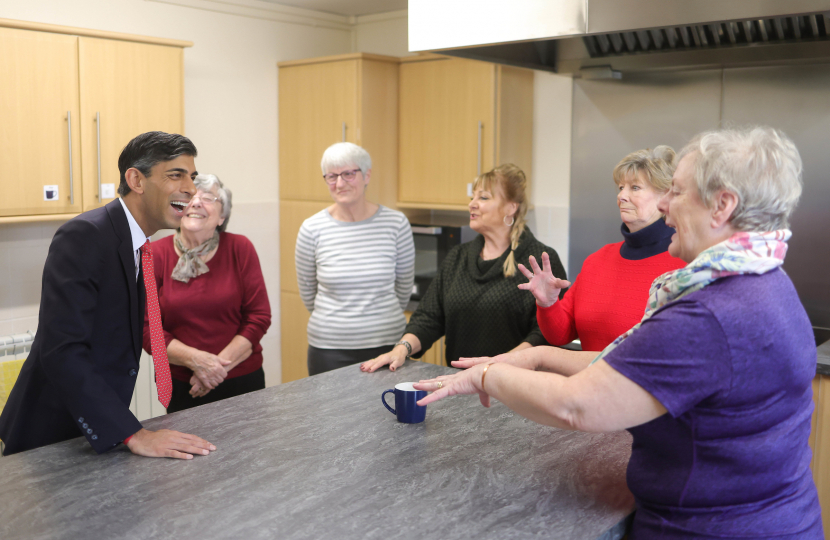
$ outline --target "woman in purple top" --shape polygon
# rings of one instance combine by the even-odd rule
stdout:
[[[562,428],[597,432],[628,429],[634,438],[627,479],[638,506],[631,532],[631,539],[749,538],[817,540],[823,538],[818,499],[810,468],[811,453],[808,442],[813,407],[811,385],[817,363],[811,325],[790,280],[780,267],[787,251],[788,221],[801,193],[801,159],[793,143],[781,132],[767,128],[708,132],[698,136],[683,150],[669,192],[658,205],[675,231],[668,253],[687,262],[687,267],[660,276],[653,284],[643,320],[608,346],[588,369],[569,377],[544,372],[544,364],[520,365],[511,357],[466,360],[474,367],[457,374],[415,384],[417,388],[434,392],[419,402],[424,405],[449,395],[477,393],[486,407],[491,396],[534,421]]]

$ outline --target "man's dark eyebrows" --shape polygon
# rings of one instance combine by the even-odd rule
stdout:
[[[165,170],[166,173],[177,172],[183,173],[187,174],[188,172],[186,169],[182,168],[174,168],[166,171]]]

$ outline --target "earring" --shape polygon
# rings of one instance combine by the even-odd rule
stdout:
[[[506,216],[503,218],[503,222],[508,226],[512,226],[514,224],[514,220],[513,216]],[[507,219],[509,218],[510,219],[509,224],[507,220]]]

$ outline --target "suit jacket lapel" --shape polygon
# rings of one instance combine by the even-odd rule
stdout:
[[[132,246],[132,239],[128,221],[120,202],[117,199],[105,205],[117,235],[121,241],[118,248],[119,255],[129,290],[130,304],[129,308],[132,337],[137,362],[138,362],[142,343],[143,323],[143,313],[140,313],[139,293],[135,269],[135,253]]]

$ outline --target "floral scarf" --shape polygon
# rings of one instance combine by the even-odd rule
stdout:
[[[650,288],[648,303],[641,321],[606,347],[591,363],[594,363],[608,354],[635,331],[660,308],[693,292],[700,290],[720,278],[743,274],[763,274],[782,265],[788,248],[787,242],[791,236],[791,231],[787,229],[768,232],[738,232],[726,240],[703,251],[686,267],[663,274],[654,280]]]

